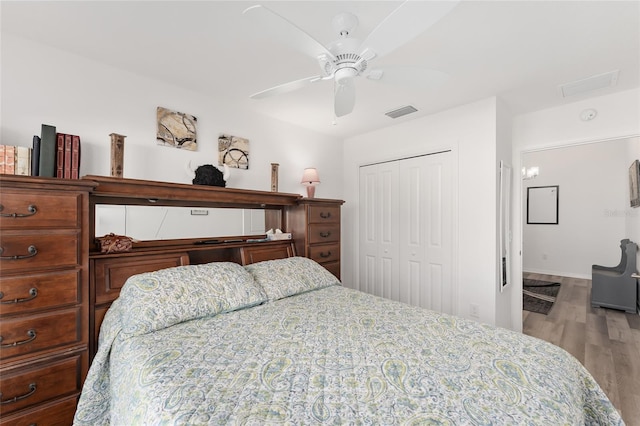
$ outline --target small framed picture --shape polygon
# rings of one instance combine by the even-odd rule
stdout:
[[[631,165],[629,169],[629,177],[630,199],[630,207],[640,207],[640,187],[639,183],[640,177],[640,160],[635,160]]]

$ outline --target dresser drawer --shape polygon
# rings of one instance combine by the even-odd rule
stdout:
[[[0,236],[0,245],[2,253],[0,259],[0,268],[4,274],[16,271],[30,271],[37,268],[68,267],[79,265],[79,241],[77,232],[53,232],[47,234],[3,232]]]
[[[50,349],[79,342],[82,340],[78,326],[82,320],[80,307],[63,310],[55,311],[49,313],[0,319],[1,340],[0,345],[0,360],[5,360],[14,356],[33,353],[46,349]]]
[[[95,304],[111,302],[117,298],[123,285],[129,277],[137,274],[189,264],[189,256],[185,253],[177,253],[175,254],[126,257],[119,257],[99,259],[95,259],[92,267],[95,283]]]
[[[58,272],[52,272],[45,274],[35,274],[4,277],[0,277],[0,316],[15,313],[26,313],[36,310],[58,307],[80,303],[80,270],[69,270]]]
[[[336,242],[340,241],[340,224],[309,224],[309,244],[316,244],[321,243]]]
[[[72,424],[76,409],[78,398],[77,396],[72,396],[50,404],[43,404],[33,408],[24,410],[9,416],[3,415],[0,421],[0,426],[68,426]]]
[[[258,243],[254,246],[240,248],[241,256],[241,261],[243,265],[246,265],[259,262],[278,259],[286,258],[294,256],[294,246],[290,240],[285,243],[260,245],[262,243]]]
[[[58,397],[77,395],[81,389],[81,375],[82,355],[79,354],[51,362],[18,367],[3,373],[0,385],[0,391],[2,395],[2,411],[3,423],[6,415],[37,404],[53,400]],[[42,424],[52,424],[48,420]]]
[[[340,206],[310,206],[308,212],[309,218],[309,223],[340,223]]]
[[[57,193],[53,194],[49,191],[27,191],[15,192],[3,190],[2,198],[0,202],[2,216],[0,216],[0,230],[11,229],[75,228],[81,225],[79,215],[82,195],[70,193]]]
[[[340,244],[328,244],[326,245],[322,245],[310,246],[309,251],[309,257],[313,260],[319,263],[324,263],[336,261],[340,261]]]

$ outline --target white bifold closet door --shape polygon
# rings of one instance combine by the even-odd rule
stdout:
[[[365,292],[446,313],[454,313],[456,290],[452,281],[452,213],[451,152],[444,152],[360,167],[359,220],[359,289]]]

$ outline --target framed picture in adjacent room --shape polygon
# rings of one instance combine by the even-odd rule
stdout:
[[[559,186],[556,185],[552,186],[527,187],[527,224],[546,224],[557,225],[559,222],[559,216],[558,212],[559,204]]]
[[[640,187],[639,183],[640,179],[640,160],[635,160],[631,165],[629,169],[629,177],[630,199],[630,207],[640,207]]]

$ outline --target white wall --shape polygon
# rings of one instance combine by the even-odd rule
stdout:
[[[627,238],[625,211],[630,210],[628,196],[628,166],[627,161],[628,149],[631,139],[615,140],[526,153],[523,157],[524,167],[539,166],[540,174],[537,178],[523,181],[523,207],[526,219],[527,187],[559,185],[559,220],[557,225],[523,223],[523,271],[591,279],[591,264],[614,266],[619,262],[620,255],[618,247],[621,239]]]
[[[454,201],[454,244],[453,255],[454,263],[453,280],[458,285],[457,314],[468,317],[470,302],[480,305],[480,320],[489,323],[495,323],[496,262],[497,257],[496,238],[496,98],[490,98],[432,115],[394,125],[384,129],[347,139],[344,148],[345,204],[343,208],[343,248],[342,277],[345,285],[358,289],[358,178],[360,166],[381,161],[452,149]]]
[[[623,137],[640,135],[640,88],[607,95],[594,97],[557,107],[521,115],[514,117],[513,126],[513,162],[515,170],[521,170],[523,153],[542,149],[571,145],[580,143],[616,139]],[[514,307],[521,302],[521,286],[522,260],[520,256],[524,218],[523,213],[523,194],[521,185],[517,185],[514,198],[513,276],[519,278],[513,282],[517,285],[512,295]],[[580,112],[588,108],[594,108],[599,112],[595,120],[585,122],[580,120]],[[516,309],[512,313],[514,328],[521,327],[521,313]],[[628,220],[637,222],[640,218],[636,216]],[[635,223],[629,227],[637,229],[640,225]]]
[[[305,167],[314,166],[318,168],[322,184],[317,187],[316,196],[324,198],[342,198],[342,141],[239,109],[232,103],[149,79],[14,36],[2,34],[2,52],[0,144],[31,146],[33,135],[39,135],[42,123],[56,126],[59,132],[81,135],[82,144],[81,175],[91,174],[108,176],[110,172],[110,133],[125,134],[124,177],[182,183],[192,183],[185,167],[190,160],[197,164],[217,164],[217,138],[222,132],[250,139],[250,170],[232,169],[228,187],[270,191],[270,162],[279,163],[279,192],[307,194],[299,182]],[[191,114],[197,117],[198,151],[187,151],[156,145],[156,110],[160,106]]]

